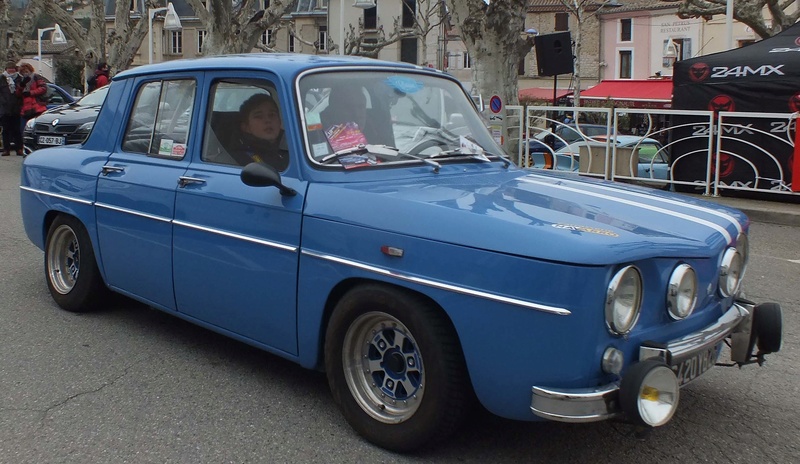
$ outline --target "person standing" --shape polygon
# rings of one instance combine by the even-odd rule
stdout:
[[[45,104],[47,91],[46,81],[39,75],[35,73],[32,65],[28,63],[23,63],[20,67],[20,74],[21,78],[20,85],[16,87],[16,94],[22,98],[21,115],[23,123],[42,114],[47,110],[46,103]]]
[[[108,85],[110,81],[110,68],[107,63],[101,62],[97,67],[94,73],[94,76],[88,80],[87,85],[87,92],[91,92],[95,90],[104,86]]]
[[[16,88],[20,85],[22,80],[17,71],[16,63],[12,62],[7,62],[5,70],[0,77],[0,127],[2,127],[2,135],[3,147],[2,156],[9,156],[12,146],[17,155],[23,155],[23,140],[21,130],[21,99],[16,92]]]

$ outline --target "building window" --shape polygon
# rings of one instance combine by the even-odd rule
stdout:
[[[678,60],[684,60],[688,59],[692,57],[691,43],[691,39],[687,38],[682,39],[673,39],[673,41],[676,45],[678,53]]]
[[[471,58],[468,52],[466,51],[465,50],[462,56],[462,68],[467,69],[471,69],[472,65],[471,62]]]
[[[266,29],[263,34],[262,32],[261,40],[261,44],[264,45],[269,45],[273,43],[274,33],[273,29]]]
[[[321,25],[318,31],[318,39],[317,48],[322,51],[326,51],[327,47],[328,37],[327,26]]]
[[[415,23],[416,9],[416,0],[403,0],[402,15],[402,28],[410,28],[414,27]]]
[[[565,31],[569,30],[569,13],[563,12],[559,13],[555,13],[555,31]]]
[[[517,71],[519,76],[525,76],[526,74],[526,69],[525,56],[522,56],[519,61],[518,64],[518,69]]]
[[[318,0],[317,3],[317,8],[320,9],[327,9],[328,7],[328,0]]]
[[[174,55],[178,55],[182,54],[182,31],[169,31],[169,41],[170,39],[169,48],[169,53]]]
[[[632,79],[632,50],[620,50],[619,53],[619,79]]]
[[[205,40],[207,36],[207,31],[205,30],[198,30],[197,33],[197,53],[202,55],[203,51],[203,47]]]
[[[620,42],[630,42],[632,39],[632,18],[625,18],[620,20]]]
[[[363,22],[365,30],[373,30],[377,29],[377,5],[376,7],[365,9],[363,15]]]
[[[291,53],[295,52],[295,39],[294,35],[290,33],[289,35],[288,44],[288,51]]]
[[[418,64],[418,41],[416,37],[408,38],[401,39],[400,48],[400,61],[413,64]]]

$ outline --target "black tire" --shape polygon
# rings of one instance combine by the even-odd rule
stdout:
[[[62,309],[73,312],[84,312],[96,309],[109,291],[101,278],[89,236],[84,226],[74,217],[60,214],[53,222],[48,230],[44,257],[45,277],[52,297]]]
[[[447,438],[458,428],[467,412],[472,388],[458,340],[450,322],[439,309],[417,295],[381,284],[369,284],[357,287],[346,293],[336,306],[327,329],[325,343],[325,365],[332,394],[349,424],[368,441],[386,449],[399,452],[408,452]]]
[[[751,337],[751,348],[755,342],[760,353],[765,354],[779,352],[782,345],[782,311],[780,305],[776,303],[763,303],[754,307]]]

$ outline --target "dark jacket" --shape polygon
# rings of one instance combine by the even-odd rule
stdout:
[[[20,115],[22,103],[22,99],[15,92],[11,92],[7,79],[5,75],[0,74],[0,116],[11,115]],[[13,80],[14,80],[15,87],[19,87],[21,82],[21,78],[18,74]]]
[[[284,138],[284,133],[282,130],[277,143],[270,142],[253,136],[249,134],[243,134],[230,152],[231,157],[239,164],[243,166],[252,162],[261,162],[273,166],[276,170],[281,171],[285,170],[288,166],[289,162],[289,153]]]
[[[16,92],[18,96],[22,97],[22,105],[20,114],[26,119],[36,116],[47,110],[46,103],[47,86],[45,80],[39,75],[34,73],[30,77],[20,79],[20,84],[16,86]]]

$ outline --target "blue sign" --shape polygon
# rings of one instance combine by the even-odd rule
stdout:
[[[499,113],[501,111],[502,107],[502,102],[499,96],[495,95],[491,97],[490,102],[490,107],[491,111],[495,113]]]

